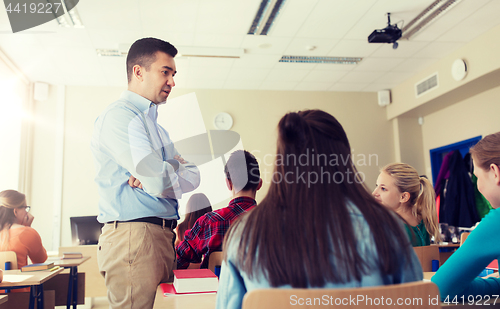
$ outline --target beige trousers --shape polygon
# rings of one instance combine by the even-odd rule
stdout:
[[[97,257],[99,269],[105,280],[110,308],[145,309],[153,307],[157,286],[162,282],[172,281],[173,277],[172,271],[176,268],[176,259],[175,250],[173,246],[174,234],[170,228],[165,228],[151,223],[135,222],[128,223],[116,223],[104,225],[99,241]]]

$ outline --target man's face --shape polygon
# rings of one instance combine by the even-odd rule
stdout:
[[[143,96],[156,104],[165,102],[171,90],[175,85],[173,77],[175,76],[176,70],[175,62],[173,57],[163,52],[156,52],[156,59],[150,66],[149,70],[142,69],[143,79],[142,84]]]

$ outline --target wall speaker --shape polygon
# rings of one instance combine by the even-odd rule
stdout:
[[[44,101],[48,99],[49,91],[49,85],[46,83],[39,82],[35,82],[34,85],[34,100],[39,101]]]
[[[379,106],[386,106],[390,104],[391,102],[391,91],[389,90],[380,90],[382,91],[378,91],[378,102]]]

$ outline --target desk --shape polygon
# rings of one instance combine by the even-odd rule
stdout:
[[[69,283],[68,288],[67,305],[67,309],[69,309],[73,304],[73,309],[77,308],[78,284],[78,272],[77,267],[86,261],[91,258],[89,256],[85,256],[77,259],[64,259],[54,260],[54,264],[61,267],[70,269]]]
[[[29,308],[34,309],[35,301],[36,300],[38,309],[43,309],[44,305],[43,298],[43,283],[52,278],[58,274],[63,271],[63,267],[53,271],[42,271],[22,272],[19,270],[10,270],[4,271],[4,281],[0,283],[0,289],[7,289],[29,287],[31,288],[30,297]],[[7,275],[19,275],[32,276],[24,281],[18,282],[8,282],[5,276]]]
[[[433,244],[430,246],[437,246],[439,249],[439,255],[440,265],[443,265],[446,261],[460,246],[460,244],[457,244],[450,243],[446,244]]]
[[[154,305],[152,309],[183,309],[190,308],[211,309],[215,309],[216,298],[217,294],[197,294],[183,295],[164,297],[160,286],[158,286]]]

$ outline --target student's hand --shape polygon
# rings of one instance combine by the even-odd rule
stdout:
[[[23,220],[23,222],[21,224],[25,226],[31,227],[31,225],[34,219],[34,216],[32,215],[28,212]]]
[[[137,179],[133,176],[132,175],[129,177],[128,184],[133,188],[138,188],[143,189],[142,183]]]
[[[178,155],[174,156],[174,159],[178,161],[178,162],[182,164],[186,164],[186,162],[183,158]]]

